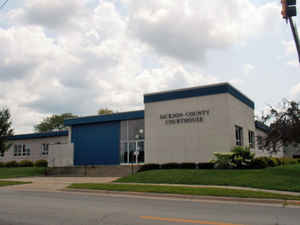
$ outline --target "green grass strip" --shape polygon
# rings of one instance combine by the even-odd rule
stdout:
[[[44,176],[45,172],[45,168],[39,167],[19,167],[15,168],[0,168],[0,179],[14,178],[21,177],[41,176]]]
[[[115,181],[117,182],[126,183],[140,183],[163,184],[176,184],[199,185],[217,185],[232,186],[249,187],[263,189],[287,191],[300,192],[300,164],[295,165],[283,166],[257,170],[256,169],[246,170],[248,169],[240,170],[237,169],[233,170],[228,169],[224,170],[210,169],[212,170],[196,169],[192,170],[186,169],[152,170],[138,173],[135,175],[121,178]]]
[[[32,183],[30,182],[26,182],[12,181],[0,181],[0,187],[14,185],[18,185]]]
[[[296,196],[280,194],[265,192],[257,191],[239,190],[223,188],[207,188],[185,187],[168,186],[156,185],[143,185],[121,184],[106,184],[84,183],[78,184],[72,184],[67,188],[79,189],[102,190],[114,191],[135,192],[165,193],[172,194],[196,195],[201,196],[237,197],[242,198],[248,198],[271,199],[294,200],[300,200],[300,196]]]

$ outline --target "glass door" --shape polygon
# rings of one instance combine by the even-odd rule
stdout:
[[[136,142],[137,146],[137,150],[138,154],[137,159],[137,163],[144,163],[144,141],[138,141]]]
[[[135,141],[121,142],[120,151],[120,162],[122,163],[129,164],[127,163],[133,164],[144,163],[144,140],[137,140],[139,141]]]
[[[136,163],[136,143],[134,142],[129,142],[129,163]]]

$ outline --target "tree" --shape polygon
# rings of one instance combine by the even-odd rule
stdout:
[[[71,113],[64,113],[60,115],[54,115],[47,117],[44,119],[38,124],[34,126],[34,130],[37,132],[47,132],[59,130],[66,130],[66,128],[64,125],[64,120],[68,119],[77,118],[78,116]]]
[[[4,108],[0,110],[0,153],[2,153],[9,149],[9,148],[11,145],[7,143],[8,137],[9,136],[13,135],[13,130],[11,127],[12,123],[10,119],[11,119],[11,116],[8,108]]]
[[[276,109],[271,106],[270,111],[264,118],[264,122],[270,122],[270,130],[267,135],[263,142],[264,147],[274,152],[278,151],[278,148],[282,146],[300,144],[300,106],[298,102],[292,101],[284,101],[281,109]]]
[[[115,113],[113,111],[107,108],[102,108],[104,109],[99,109],[98,111],[98,115],[102,115]]]

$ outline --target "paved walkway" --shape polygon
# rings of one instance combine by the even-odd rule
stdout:
[[[113,181],[114,180],[118,179],[118,177],[28,177],[24,178],[20,178],[0,179],[3,180],[10,181],[14,181],[33,182],[29,184],[17,185],[7,186],[1,187],[1,189],[18,190],[39,191],[57,191],[61,190],[65,188],[69,185],[73,183],[108,183]]]

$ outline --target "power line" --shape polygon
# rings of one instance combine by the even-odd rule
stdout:
[[[7,1],[3,1],[5,2],[1,5],[0,4],[0,9],[1,9],[6,5],[9,0],[5,0]]]

